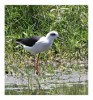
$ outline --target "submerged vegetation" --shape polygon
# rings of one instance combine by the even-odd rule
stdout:
[[[84,5],[78,5],[76,6],[68,5],[20,5],[22,6],[16,5],[6,5],[5,8],[5,75],[13,75],[17,77],[22,77],[22,81],[26,76],[28,79],[28,87],[32,89],[33,83],[33,63],[33,55],[30,55],[32,54],[26,52],[22,47],[22,46],[16,44],[15,41],[16,38],[21,38],[40,35],[40,36],[45,35],[50,31],[54,30],[58,32],[60,37],[60,39],[56,39],[50,50],[41,53],[40,58],[40,65],[39,63],[41,74],[41,79],[36,78],[34,82],[42,87],[41,83],[40,83],[43,79],[45,82],[49,75],[51,76],[48,80],[48,82],[52,80],[56,75],[60,74],[57,78],[57,80],[59,80],[63,81],[63,77],[59,78],[60,77],[64,74],[66,75],[70,74],[74,72],[78,72],[78,79],[82,77],[83,74],[87,74],[88,68],[88,6]],[[34,94],[47,94],[45,93],[52,94],[66,94],[70,95],[71,93],[74,94],[88,94],[88,88],[86,80],[82,81],[86,83],[82,85],[78,84],[78,85],[73,84],[73,88],[72,87],[64,86],[59,86],[55,88],[51,89],[50,88],[46,89],[47,90],[43,89],[37,90],[39,89],[31,90],[25,90],[25,91],[21,93],[21,92],[15,90],[5,90],[5,94]],[[77,76],[75,73],[74,77],[76,78]],[[75,83],[81,82],[80,80]],[[63,84],[68,83],[70,82],[66,82]],[[5,88],[6,89],[7,85],[7,83]],[[73,90],[74,87],[75,90]],[[23,88],[24,90],[24,85]],[[67,90],[70,89],[69,91]]]

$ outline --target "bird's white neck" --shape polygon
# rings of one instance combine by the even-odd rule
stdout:
[[[53,37],[52,37],[46,36],[46,37],[52,46],[54,39]]]

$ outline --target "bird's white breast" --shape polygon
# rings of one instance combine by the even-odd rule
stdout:
[[[35,54],[48,50],[50,46],[51,46],[53,42],[51,40],[51,42],[45,37],[43,37],[39,39],[40,40],[36,42],[34,46],[30,47],[26,46],[24,46],[25,50],[28,50],[26,51],[30,52],[35,55]]]

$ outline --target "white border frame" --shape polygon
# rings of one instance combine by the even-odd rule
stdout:
[[[1,61],[0,66],[1,64],[0,69],[0,92],[1,98],[4,97],[3,99],[20,99],[22,97],[23,100],[26,99],[52,99],[51,97],[53,97],[54,100],[59,99],[57,98],[62,99],[83,99],[83,97],[84,97],[85,100],[90,99],[91,99],[91,98],[93,94],[93,7],[92,3],[93,5],[93,0],[33,0],[35,1],[29,0],[0,0],[0,47],[1,45],[0,51],[1,55],[0,53],[0,63]],[[4,95],[4,5],[88,5],[89,13],[89,24],[88,22],[89,28],[89,36],[88,38],[89,42],[88,47],[89,51],[88,49],[89,55],[89,64],[88,68],[89,66],[89,72],[88,70],[89,76],[88,75],[89,82],[89,95],[87,96],[78,96],[77,97],[73,95],[73,96],[62,95],[60,96],[35,96],[37,95],[33,96],[8,96]]]

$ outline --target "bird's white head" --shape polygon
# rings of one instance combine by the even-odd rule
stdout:
[[[50,39],[48,40],[53,40],[58,37],[59,37],[59,36],[58,32],[54,31],[49,32],[46,36],[46,38]]]

